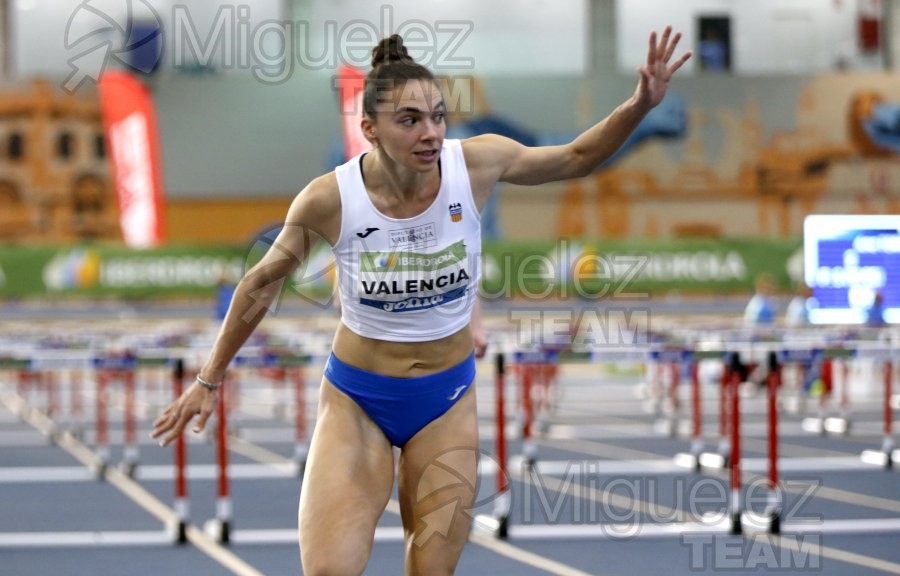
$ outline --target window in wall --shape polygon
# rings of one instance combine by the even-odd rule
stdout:
[[[13,133],[8,137],[7,148],[7,155],[10,160],[21,160],[24,156],[24,140],[21,134],[17,133]]]
[[[57,139],[57,154],[59,158],[66,160],[70,159],[73,154],[73,138],[71,133],[67,132],[62,132]]]
[[[697,32],[698,43],[697,52],[700,69],[710,72],[726,72],[731,70],[731,22],[728,16],[699,16],[697,20]]]
[[[658,0],[615,0],[617,63],[622,72],[631,73],[646,60],[647,34],[652,30],[661,30],[667,23],[683,34],[684,44],[694,50],[694,56],[686,63],[686,71],[703,72],[723,69],[734,75],[750,76],[775,74],[802,75],[834,70],[836,64],[843,68],[876,70],[883,68],[882,55],[887,49],[886,34],[887,8],[896,7],[898,0],[681,0],[677,2]]]
[[[105,138],[103,134],[98,134],[94,136],[93,143],[94,144],[93,149],[95,158],[102,159],[106,157],[106,153]]]

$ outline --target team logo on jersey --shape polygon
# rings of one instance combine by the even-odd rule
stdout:
[[[449,207],[450,218],[453,223],[462,221],[462,209],[460,203],[451,203]]]
[[[398,250],[419,250],[436,246],[437,244],[437,232],[435,223],[431,222],[423,225],[408,228],[391,230],[389,232],[389,240],[391,249]]]

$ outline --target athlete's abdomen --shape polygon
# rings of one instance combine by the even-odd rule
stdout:
[[[437,340],[420,342],[400,342],[380,340],[359,335],[340,323],[332,346],[334,354],[344,362],[358,368],[384,375],[398,377],[416,377],[442,371],[458,364],[467,358],[473,351],[473,339],[468,326],[449,336]]]

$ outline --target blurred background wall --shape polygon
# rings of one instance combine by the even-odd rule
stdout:
[[[527,189],[499,187],[496,219],[501,239],[724,237],[735,236],[798,237],[806,213],[900,213],[900,172],[895,151],[874,144],[862,128],[877,103],[900,103],[900,81],[896,75],[899,0],[690,0],[676,3],[657,0],[540,0],[493,2],[410,0],[383,4],[344,0],[259,1],[248,4],[130,0],[99,2],[15,0],[4,3],[3,89],[7,102],[44,99],[53,110],[39,132],[58,152],[63,131],[80,142],[75,158],[85,151],[82,167],[63,177],[27,176],[16,158],[16,134],[26,132],[27,114],[12,105],[4,115],[0,136],[7,159],[0,167],[0,191],[5,181],[24,205],[35,194],[44,199],[21,214],[18,231],[6,237],[58,240],[115,237],[115,217],[108,175],[103,173],[99,120],[91,78],[70,94],[57,95],[83,102],[80,120],[50,103],[72,72],[72,56],[99,38],[112,42],[111,67],[134,55],[136,39],[118,26],[130,9],[135,21],[160,26],[164,49],[155,71],[144,75],[157,109],[164,181],[166,239],[171,243],[244,243],[263,227],[279,221],[296,191],[340,160],[340,118],[334,84],[334,52],[353,45],[350,62],[364,67],[373,38],[366,31],[406,25],[412,42],[429,43],[419,32],[431,29],[446,53],[421,52],[437,72],[475,77],[481,85],[481,107],[541,142],[563,141],[604,116],[633,91],[649,30],[670,23],[684,32],[682,47],[699,53],[673,83],[670,116],[609,166],[582,181]],[[78,179],[93,178],[94,194],[105,199],[95,223],[62,235],[56,228],[76,201],[71,198]],[[276,23],[294,25],[289,50]],[[459,42],[449,57],[451,39]]]

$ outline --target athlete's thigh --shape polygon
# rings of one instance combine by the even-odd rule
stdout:
[[[477,483],[478,438],[475,387],[474,383],[461,399],[445,414],[425,427],[404,446],[400,456],[399,475],[399,494],[407,547],[406,574],[452,574],[468,536],[472,505],[475,499]]]
[[[320,390],[319,409],[301,490],[299,513],[301,555],[305,573],[360,573],[368,559],[375,527],[388,501],[393,483],[394,462],[392,448],[382,432],[351,399],[324,379]]]

